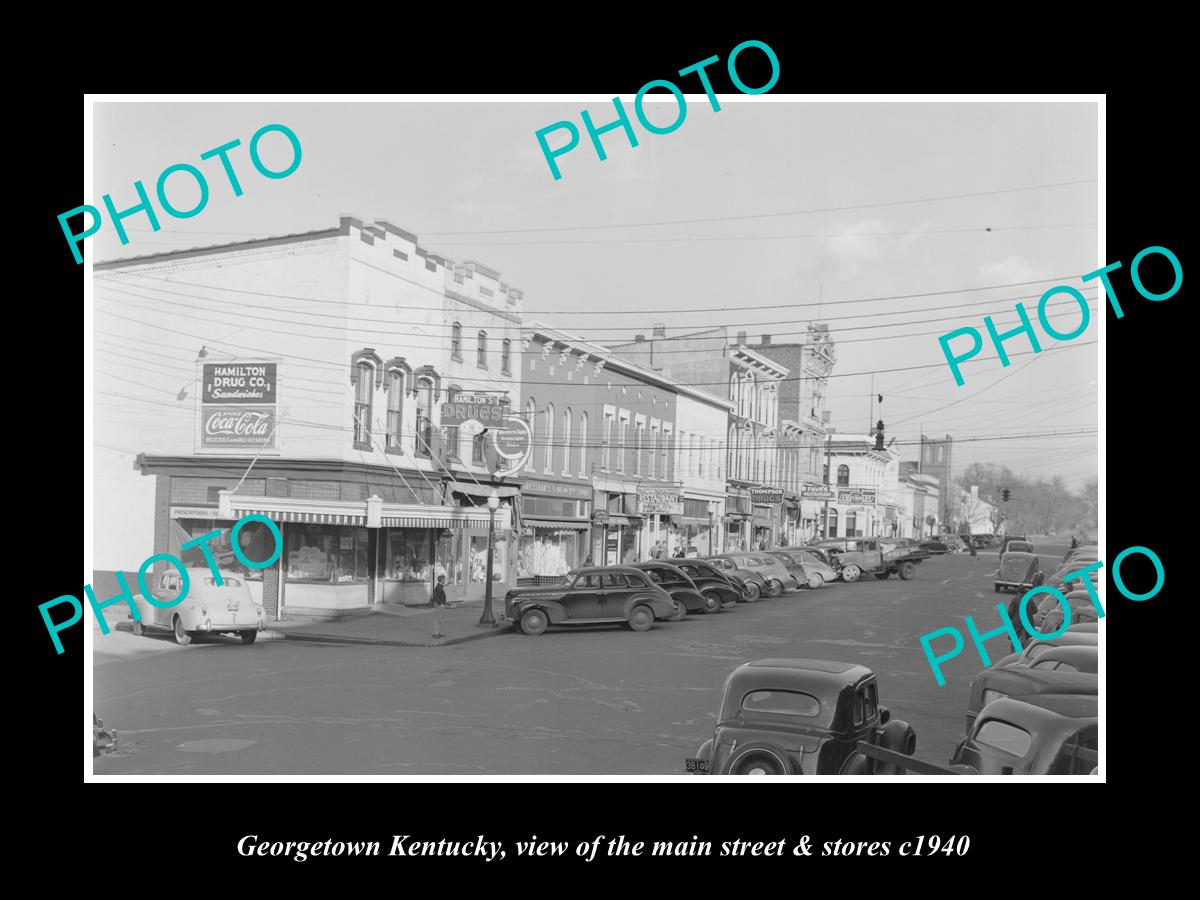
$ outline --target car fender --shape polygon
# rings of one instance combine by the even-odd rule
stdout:
[[[679,588],[669,592],[673,599],[677,599],[684,603],[689,612],[702,610],[706,608],[706,601],[703,595],[702,591],[688,588]]]
[[[647,594],[636,594],[624,602],[622,610],[622,616],[627,619],[634,606],[641,604],[649,606],[656,618],[664,618],[672,614],[674,610],[673,602],[655,594],[645,593]]]
[[[711,755],[713,743],[713,739],[709,738],[702,744],[696,754],[696,758],[711,762]]]
[[[878,742],[879,746],[897,753],[912,756],[916,748],[916,737],[914,729],[905,720],[891,719],[880,729]],[[897,775],[902,774],[901,768],[886,762],[875,761],[875,774],[886,775]]]
[[[568,619],[564,606],[558,602],[539,599],[514,602],[513,614],[514,620],[519,621],[526,611],[533,609],[539,609],[543,611],[551,624],[561,624]]]

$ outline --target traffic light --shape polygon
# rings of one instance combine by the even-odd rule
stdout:
[[[1010,496],[1010,489],[1004,488],[1002,491],[1002,500],[1005,502],[1009,502]]]

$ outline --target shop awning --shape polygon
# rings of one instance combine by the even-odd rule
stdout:
[[[402,516],[384,516],[380,519],[382,527],[419,528],[451,528],[464,525],[464,520],[460,518],[444,517],[433,515],[404,515]]]
[[[234,513],[239,519],[247,515],[263,515],[275,522],[296,523],[329,524],[361,526],[366,526],[366,515],[360,515],[299,511],[265,510],[239,506],[235,504]]]
[[[520,488],[516,486],[506,485],[493,486],[488,484],[479,484],[472,482],[452,481],[448,484],[453,491],[473,496],[486,498],[495,490],[498,497],[504,498],[515,496],[520,493]]]
[[[637,524],[633,517],[629,517],[613,513],[609,513],[607,523],[610,526],[636,526]]]
[[[755,527],[758,528],[772,528],[775,523],[772,519],[759,516],[754,516],[752,520]]]
[[[521,524],[527,528],[536,528],[562,530],[584,531],[590,529],[591,525],[589,521],[571,520],[556,520],[524,517]]]

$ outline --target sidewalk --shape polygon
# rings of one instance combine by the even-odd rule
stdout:
[[[448,606],[441,610],[425,607],[386,606],[368,613],[330,622],[271,622],[268,629],[287,640],[392,646],[433,647],[460,643],[508,633],[512,630],[511,623],[499,619],[496,627],[478,626],[483,603],[476,601]],[[434,637],[440,613],[440,637]],[[497,604],[493,602],[493,614]]]

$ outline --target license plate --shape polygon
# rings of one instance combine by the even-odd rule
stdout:
[[[704,759],[689,758],[685,760],[685,769],[689,772],[695,772],[708,773],[710,770],[710,765],[708,760]]]

